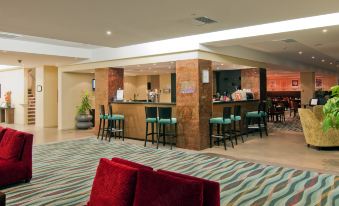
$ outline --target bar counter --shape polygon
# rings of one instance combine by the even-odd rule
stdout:
[[[112,105],[113,113],[118,114],[123,114],[125,117],[125,137],[136,139],[144,140],[145,139],[146,127],[145,119],[146,119],[145,111],[145,107],[172,107],[172,116],[176,118],[176,104],[174,103],[163,103],[141,102],[113,102]],[[151,137],[149,137],[150,141]]]
[[[118,114],[123,114],[125,117],[125,137],[142,140],[146,139],[145,138],[146,127],[145,122],[145,107],[172,107],[172,116],[177,118],[180,125],[180,117],[176,113],[176,103],[163,103],[141,102],[113,102],[112,105],[113,113]],[[218,102],[213,102],[212,115],[214,117],[222,117],[223,109],[225,107],[232,107],[232,114],[236,104],[241,106],[242,119],[245,117],[245,113],[249,111],[253,111],[257,110],[259,100],[247,100],[245,101],[240,101]],[[208,122],[205,123],[208,124]]]

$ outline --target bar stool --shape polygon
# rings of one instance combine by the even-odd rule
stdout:
[[[228,140],[231,142],[232,146],[233,149],[234,147],[232,139],[231,122],[232,124],[231,115],[231,107],[224,107],[223,110],[223,117],[211,118],[209,119],[210,145],[211,149],[212,147],[213,138],[217,138],[219,143],[219,138],[220,140],[221,138],[224,143],[225,150],[227,149],[226,146],[226,140]],[[213,128],[215,123],[219,128],[221,126],[222,130],[220,135],[219,129],[216,135],[213,134]],[[229,127],[227,131],[226,129],[226,125]]]
[[[260,102],[258,106],[258,110],[257,111],[247,112],[246,115],[246,129],[247,129],[246,133],[248,137],[248,130],[251,129],[258,129],[260,133],[260,137],[262,138],[262,128],[264,127],[266,135],[268,137],[267,124],[266,116],[267,118],[266,107],[266,103],[264,102]],[[251,125],[251,124],[253,120],[256,120],[257,122],[257,127],[255,124]]]
[[[113,114],[112,106],[110,103],[109,108],[108,123],[108,127],[106,135],[106,139],[107,139],[107,135],[109,135],[109,142],[110,142],[112,135],[113,132],[115,139],[117,134],[118,134],[119,140],[121,136],[123,141],[124,141],[124,130],[125,124],[124,120],[124,115],[118,114]]]
[[[99,117],[100,121],[99,124],[99,128],[98,132],[97,139],[99,139],[100,133],[101,132],[102,132],[101,139],[102,141],[103,139],[105,130],[106,131],[108,130],[105,127],[105,123],[107,119],[108,121],[108,116],[109,115],[105,114],[105,109],[104,105],[100,105],[100,113]]]
[[[237,139],[237,133],[239,133],[240,138],[241,136],[242,142],[243,144],[244,142],[244,140],[242,134],[242,123],[241,119],[242,121],[241,114],[241,106],[239,105],[235,105],[234,109],[234,113],[235,114],[231,115],[231,119],[233,122],[233,132],[235,133],[235,137],[236,145],[238,144]],[[238,122],[239,130],[236,130],[236,122]]]
[[[172,141],[170,142],[171,148],[172,151],[173,139],[176,138],[177,138],[177,120],[176,118],[172,118],[172,108],[170,107],[159,107],[158,110],[159,116],[158,125],[158,129],[157,146],[157,150],[159,145],[159,140],[161,136],[160,133],[162,127],[162,132],[163,142],[164,146],[166,143],[166,136],[172,137]],[[166,127],[168,124],[171,130],[171,126],[174,125],[175,129],[174,133],[166,133]]]
[[[154,144],[154,134],[157,134],[158,136],[157,129],[156,127],[156,131],[154,131],[154,124],[157,128],[158,121],[158,108],[156,107],[145,107],[146,121],[146,131],[144,147],[146,147],[147,141],[149,139],[147,139],[149,135],[152,135],[152,144]],[[151,133],[148,133],[149,128],[148,127],[150,123],[151,125]]]

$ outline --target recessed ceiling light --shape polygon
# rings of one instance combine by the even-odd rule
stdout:
[[[334,62],[330,62],[330,65],[334,64],[332,63]]]
[[[315,59],[315,56],[312,56],[312,59]]]
[[[107,32],[106,30],[106,35],[110,36],[112,33],[109,29]]]
[[[320,60],[323,62],[325,62],[325,59]]]
[[[300,56],[301,55],[304,53],[301,51],[298,52]]]
[[[323,29],[322,32],[325,33],[329,31],[327,29]]]
[[[223,62],[221,65],[222,66],[224,66]]]

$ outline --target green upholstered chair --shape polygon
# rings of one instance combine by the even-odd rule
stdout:
[[[112,106],[110,103],[109,107],[108,122],[108,130],[106,134],[106,139],[108,135],[109,137],[109,142],[111,139],[113,134],[116,139],[117,135],[120,139],[121,136],[123,141],[124,141],[124,133],[125,121],[124,115],[120,114],[113,114]]]
[[[154,144],[154,137],[155,133],[156,135],[158,134],[157,130],[158,120],[158,108],[156,107],[145,107],[145,114],[146,118],[145,120],[146,124],[146,128],[145,141],[144,146],[146,147],[147,142],[148,140],[148,136],[151,135],[152,137],[152,144]],[[149,123],[151,126],[151,131],[149,134]],[[155,127],[156,125],[156,129],[155,131]]]
[[[231,119],[233,123],[233,131],[235,135],[235,140],[236,144],[238,144],[237,140],[237,136],[240,136],[242,140],[243,144],[244,142],[243,135],[242,135],[243,133],[242,128],[243,130],[242,123],[241,110],[241,106],[239,105],[235,105],[234,110],[234,112],[232,116],[231,114]],[[236,125],[237,121],[238,123],[239,130],[236,129]]]
[[[105,114],[105,110],[104,105],[100,105],[100,113],[99,117],[100,121],[99,124],[99,128],[97,138],[98,140],[101,132],[101,140],[103,140],[105,130],[106,131],[108,130],[105,127],[106,120],[108,120],[108,114]]]
[[[163,143],[165,146],[166,142],[166,136],[170,137],[172,139],[170,142],[171,150],[174,143],[174,138],[176,141],[177,135],[177,120],[176,118],[172,118],[172,108],[170,107],[159,107],[158,110],[159,115],[158,124],[158,130],[157,145],[157,149],[159,145],[159,141],[162,135],[163,139]],[[168,131],[167,133],[166,130],[166,126],[169,126],[170,130],[174,125],[174,132]],[[162,133],[160,132],[162,129]]]
[[[228,140],[231,142],[233,149],[234,147],[232,139],[231,122],[232,124],[231,115],[231,107],[224,107],[223,112],[223,117],[210,118],[209,120],[210,146],[212,148],[213,138],[216,138],[218,143],[219,143],[220,139],[224,142],[224,146],[225,150],[227,149],[226,146],[226,140]],[[217,125],[217,134],[213,134],[214,126],[215,125]],[[220,130],[220,126],[221,128],[221,133]]]
[[[248,133],[249,129],[258,129],[260,133],[260,137],[262,138],[262,131],[263,127],[265,130],[266,136],[268,136],[267,125],[267,120],[266,103],[261,101],[258,106],[258,110],[256,111],[247,112],[246,115],[246,133],[248,137]]]

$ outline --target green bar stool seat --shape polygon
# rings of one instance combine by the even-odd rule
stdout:
[[[233,149],[234,147],[232,139],[231,124],[232,123],[231,116],[231,108],[229,107],[224,107],[223,112],[223,117],[210,118],[209,120],[209,124],[210,142],[210,147],[212,147],[213,138],[216,138],[219,143],[220,139],[224,142],[224,146],[225,150],[227,149],[226,146],[226,140],[228,140],[231,142]],[[221,131],[221,135],[220,133],[219,128],[217,133],[218,134],[213,134],[213,129],[214,125],[217,125],[220,129],[220,125],[222,129]],[[226,127],[227,125],[228,129],[226,131]]]
[[[148,140],[148,136],[151,135],[152,137],[152,144],[154,144],[154,136],[155,134],[158,135],[157,128],[156,129],[155,131],[155,126],[157,127],[158,123],[158,108],[156,107],[145,107],[145,112],[146,118],[145,120],[146,124],[146,128],[145,141],[144,146],[145,148]],[[149,125],[151,125],[151,131],[149,134]]]
[[[162,136],[163,138],[163,143],[165,146],[166,142],[166,136],[170,137],[172,139],[170,142],[171,151],[174,143],[174,138],[176,141],[177,135],[177,120],[176,118],[172,118],[172,108],[170,107],[159,107],[158,110],[159,115],[158,124],[158,131],[157,146],[157,150],[159,145],[159,140],[161,137]],[[174,125],[174,132],[168,131],[167,133],[166,130],[166,126],[169,126],[170,130]],[[160,132],[162,128],[162,134]]]
[[[160,119],[159,122],[158,120],[159,124],[177,124],[177,119],[175,118],[172,118],[168,119]]]
[[[266,103],[264,102],[260,102],[258,106],[258,110],[256,111],[247,112],[246,115],[246,133],[248,137],[248,133],[249,129],[258,129],[260,133],[260,137],[262,138],[262,127],[263,129],[264,127],[266,136],[268,136],[267,124],[267,120]],[[255,121],[257,123],[252,123]]]
[[[124,141],[124,135],[125,119],[124,115],[120,114],[113,114],[112,106],[110,103],[109,108],[109,113],[107,118],[108,120],[108,131],[106,134],[106,139],[108,134],[109,138],[109,142],[111,140],[112,136],[112,134],[114,134],[114,138],[116,138],[118,134],[119,140],[121,136],[123,141]]]
[[[117,120],[124,120],[124,115],[116,114],[112,114],[114,115],[111,115],[107,117],[109,120],[114,120],[112,121]]]

